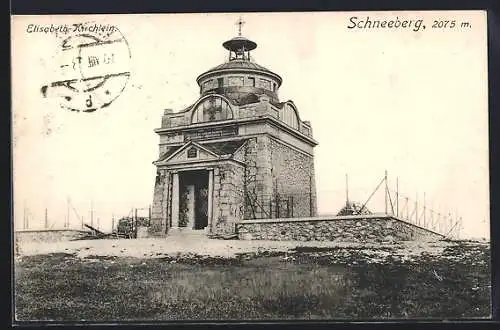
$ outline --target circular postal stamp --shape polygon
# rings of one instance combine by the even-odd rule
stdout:
[[[60,106],[71,111],[84,112],[93,112],[108,106],[121,95],[127,84],[130,77],[130,71],[131,55],[129,46],[125,38],[116,26],[92,23],[85,23],[73,24],[65,35],[61,35],[55,71],[56,78],[50,83],[42,87],[41,91],[44,97],[52,96],[60,98]]]

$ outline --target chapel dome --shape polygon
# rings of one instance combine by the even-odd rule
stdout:
[[[268,95],[273,102],[279,102],[277,92],[282,83],[282,78],[277,74],[265,67],[254,62],[249,53],[257,47],[257,43],[245,37],[241,36],[241,24],[238,36],[224,42],[222,46],[229,51],[228,61],[219,65],[215,66],[199,75],[196,80],[200,88],[200,93],[202,96],[210,93],[215,93],[225,95],[236,100],[247,97],[251,94],[260,95],[264,94]]]
[[[265,67],[254,62],[249,61],[245,60],[233,60],[216,66],[212,68],[207,71],[208,72],[219,70],[225,70],[230,69],[228,70],[237,69],[245,69],[258,70],[274,74],[273,72]]]

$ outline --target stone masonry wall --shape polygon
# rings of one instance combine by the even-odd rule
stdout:
[[[274,139],[270,138],[271,163],[273,186],[274,186],[273,193],[278,194],[286,198],[292,195],[293,211],[293,217],[298,217],[315,216],[317,212],[316,199],[316,193],[313,157],[292,148]]]
[[[241,239],[266,240],[286,240],[352,242],[359,243],[375,243],[390,242],[408,240],[417,240],[438,239],[443,236],[435,233],[391,217],[382,217],[375,218],[362,218],[332,217],[331,219],[319,218],[310,218],[275,221],[277,220],[244,221],[238,224],[237,229]]]
[[[246,144],[234,155],[234,159],[241,161],[245,164],[242,170],[240,182],[242,195],[246,200],[241,219],[265,218],[269,217],[263,205],[265,200],[264,196],[268,196],[272,194],[272,187],[271,168],[269,144],[269,138],[266,136],[259,136],[247,140]]]
[[[292,148],[279,142],[267,135],[261,135],[247,141],[245,146],[233,157],[245,163],[243,185],[247,188],[242,190],[246,200],[243,219],[262,219],[276,217],[276,200],[277,193],[284,202],[291,196],[290,202],[293,206],[293,217],[315,216],[317,211],[316,200],[316,192],[313,157]]]
[[[152,207],[151,222],[150,226],[148,230],[149,235],[154,236],[165,236],[166,234],[167,223],[166,222],[168,218],[167,214],[170,209],[169,201],[170,197],[169,194],[170,190],[169,188],[171,177],[169,171],[161,169],[157,171],[157,175],[155,181],[154,194]]]
[[[244,194],[244,167],[234,164],[228,163],[220,166],[214,170],[214,183],[213,206],[214,213],[213,218],[212,233],[219,234],[231,234],[235,233],[236,227],[236,223],[240,221],[243,216]]]

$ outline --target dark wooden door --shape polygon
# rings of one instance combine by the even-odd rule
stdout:
[[[204,229],[208,224],[208,187],[202,187],[197,189],[196,188],[195,213],[195,229]]]

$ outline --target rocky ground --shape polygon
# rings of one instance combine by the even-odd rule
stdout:
[[[170,237],[166,239],[93,240],[52,243],[22,244],[15,260],[15,278],[16,316],[18,320],[66,320],[115,321],[119,320],[292,319],[354,319],[435,318],[439,319],[486,318],[490,316],[490,258],[489,245],[485,243],[462,241],[399,242],[392,244],[366,245],[325,242],[215,240],[202,237]]]

